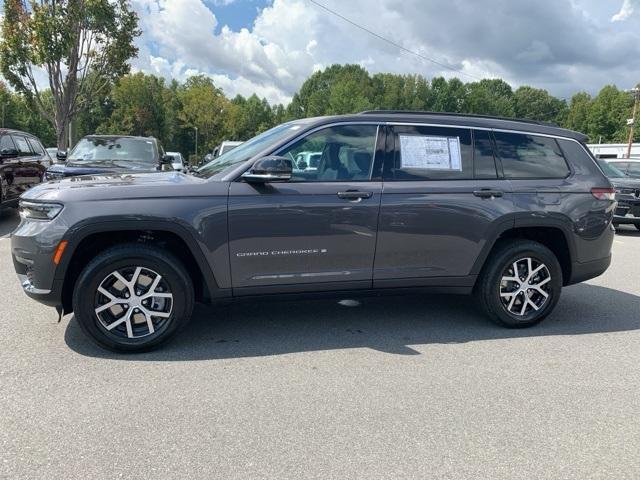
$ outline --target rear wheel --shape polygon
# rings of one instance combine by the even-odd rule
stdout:
[[[492,254],[479,279],[477,290],[480,303],[487,315],[495,322],[507,327],[516,328],[528,327],[537,324],[552,312],[559,299],[562,286],[562,271],[556,256],[546,247],[536,242],[525,240],[515,240],[502,243]]]
[[[640,225],[639,223],[635,223],[637,224],[634,224],[635,228],[639,230],[640,230]]]
[[[192,282],[183,265],[172,256],[154,247],[133,244],[114,247],[103,252],[87,265],[78,278],[73,295],[73,305],[76,318],[83,331],[99,345],[112,350],[129,352],[150,350],[169,340],[190,318],[193,309],[194,297]]]

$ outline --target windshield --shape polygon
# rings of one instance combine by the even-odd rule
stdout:
[[[270,146],[276,144],[297,130],[302,128],[301,122],[289,122],[275,127],[247,141],[227,152],[201,167],[197,170],[197,174],[206,178],[219,173],[225,169],[237,165],[250,159]]]
[[[156,155],[153,141],[144,139],[134,138],[119,137],[107,138],[92,137],[90,138],[84,138],[73,148],[68,157],[68,163],[83,165],[94,164],[122,166],[131,163],[156,164]]]
[[[610,178],[623,178],[628,176],[617,168],[603,160],[596,160],[606,176]]]

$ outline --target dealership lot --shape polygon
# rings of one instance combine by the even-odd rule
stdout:
[[[526,330],[506,330],[487,323],[467,297],[378,297],[339,303],[333,300],[258,303],[198,308],[190,326],[173,342],[158,352],[126,356],[109,353],[92,346],[69,316],[58,325],[55,312],[32,301],[21,292],[11,265],[8,235],[18,222],[15,211],[0,212],[0,329],[0,478],[404,478],[639,478],[640,417],[640,232],[629,227],[615,237],[613,266],[600,278],[565,289],[558,308],[541,326]]]

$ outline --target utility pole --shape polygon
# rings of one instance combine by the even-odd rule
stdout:
[[[197,162],[198,152],[198,127],[194,127],[195,131],[195,154],[196,160]]]
[[[628,122],[629,128],[629,133],[627,155],[627,159],[631,158],[631,151],[633,142],[635,121],[638,104],[640,100],[640,88],[636,87],[628,91],[633,95],[634,99],[634,103],[632,117]]]

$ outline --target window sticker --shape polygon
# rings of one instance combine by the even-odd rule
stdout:
[[[424,136],[414,135],[399,135],[400,140],[401,158],[400,169],[416,169],[462,171],[460,141],[459,137]]]

